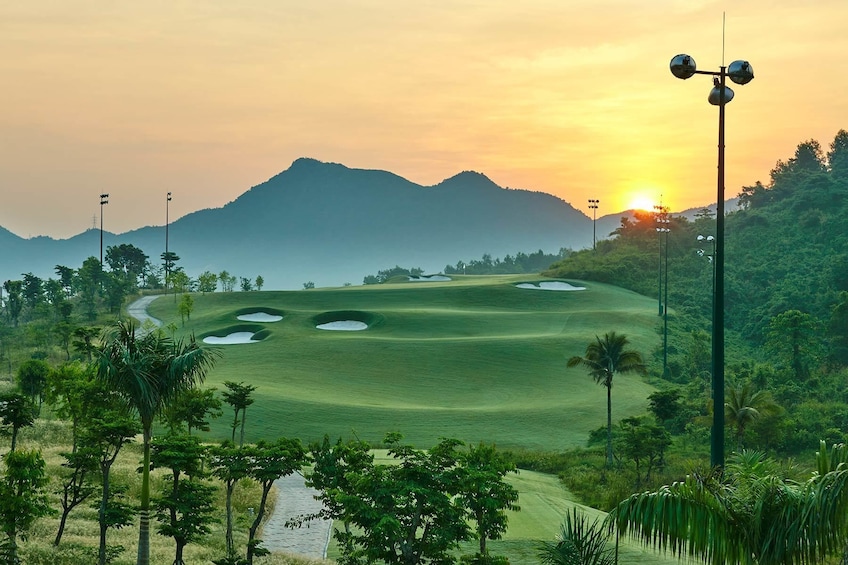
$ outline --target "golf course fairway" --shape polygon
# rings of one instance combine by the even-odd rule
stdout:
[[[495,443],[498,447],[557,450],[585,444],[588,432],[606,424],[606,390],[594,382],[584,368],[565,368],[568,357],[583,354],[589,341],[610,330],[625,334],[645,357],[658,343],[655,300],[610,285],[578,281],[561,281],[579,289],[565,291],[519,288],[517,284],[550,281],[534,275],[457,276],[446,282],[414,282],[296,291],[240,292],[194,294],[192,313],[183,326],[178,310],[179,297],[161,296],[150,305],[148,313],[174,328],[177,338],[193,333],[200,339],[238,334],[252,336],[250,342],[210,346],[221,354],[205,384],[223,390],[225,380],[255,385],[254,402],[246,411],[246,441],[296,436],[307,442],[330,436],[380,442],[388,431],[401,432],[408,443],[424,448],[447,436],[469,442]],[[636,375],[617,375],[612,390],[613,420],[644,413],[652,388]],[[233,412],[225,404],[224,415],[213,422],[210,438],[229,438]],[[359,331],[329,331],[316,326],[335,323]]]

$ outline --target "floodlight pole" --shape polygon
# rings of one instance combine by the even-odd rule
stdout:
[[[593,251],[597,250],[596,249],[596,215],[598,207],[600,201],[597,199],[589,199],[588,202],[589,203],[588,208],[593,210]]]
[[[102,279],[101,275],[103,271],[103,206],[108,204],[109,193],[104,193],[100,195],[100,273],[98,273],[98,278],[100,282],[101,290],[102,288]]]
[[[166,209],[165,244],[165,279],[164,284],[167,292],[169,277],[169,204],[172,199],[172,193],[169,191],[166,198]]]
[[[728,77],[736,84],[745,85],[754,78],[753,69],[747,61],[739,60],[733,62],[727,67],[722,64],[719,71],[697,71],[694,59],[688,55],[680,54],[672,58],[669,69],[676,78],[687,79],[696,74],[704,74],[713,76],[714,87],[707,98],[710,103],[719,106],[716,226],[714,264],[715,265],[712,340],[713,421],[711,433],[711,465],[716,468],[723,468],[725,461],[724,439],[725,425],[724,411],[725,403],[725,385],[724,362],[725,357],[724,330],[724,266],[725,244],[724,234],[725,218],[724,204],[725,196],[725,105],[733,99],[734,92],[725,85]]]

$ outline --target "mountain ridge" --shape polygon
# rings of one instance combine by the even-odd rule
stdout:
[[[354,168],[304,157],[295,160],[289,168],[250,188],[224,206],[194,211],[169,224],[169,249],[181,257],[179,264],[194,278],[206,269],[217,273],[223,270],[249,279],[261,274],[268,288],[298,288],[308,280],[321,287],[360,282],[365,275],[396,264],[421,267],[435,273],[446,264],[487,254],[498,256],[540,250],[553,254],[563,247],[578,249],[592,246],[592,220],[564,200],[548,193],[500,187],[483,173],[465,170],[432,186],[419,185],[389,171]],[[67,239],[37,238],[24,239],[0,227],[0,280],[14,279],[29,271],[43,278],[53,277],[56,264],[77,268],[88,256],[99,256],[100,230],[90,229]],[[103,231],[103,247],[127,243],[143,249],[155,266],[164,247],[165,226],[147,226],[119,234]],[[620,225],[619,214],[597,219],[599,239],[604,223]]]

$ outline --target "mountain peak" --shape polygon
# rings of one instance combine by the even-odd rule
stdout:
[[[436,186],[440,188],[448,188],[461,187],[465,189],[482,189],[501,188],[484,174],[473,171],[464,171],[443,181]]]

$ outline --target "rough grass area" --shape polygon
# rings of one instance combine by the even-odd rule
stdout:
[[[223,356],[209,376],[208,384],[221,389],[224,380],[250,383],[257,387],[256,402],[247,409],[247,436],[250,441],[294,435],[308,442],[324,436],[358,437],[377,444],[388,431],[398,431],[417,447],[427,447],[446,435],[469,442],[490,441],[502,448],[559,450],[584,444],[589,431],[606,422],[605,391],[580,368],[566,369],[567,358],[584,352],[587,343],[597,335],[612,330],[629,335],[635,347],[646,354],[658,343],[655,300],[613,286],[566,280],[587,290],[571,292],[544,292],[515,288],[516,283],[551,279],[520,276],[469,276],[446,282],[389,284],[289,292],[237,292],[196,295],[191,319],[181,331],[203,336],[234,328],[234,316],[247,310],[286,312],[282,321],[264,326],[262,343],[221,347]],[[614,419],[644,412],[652,388],[637,376],[616,377],[613,393]],[[370,328],[360,332],[328,332],[315,329],[316,318],[358,312]],[[151,304],[150,313],[167,324],[180,321],[174,300],[160,299]],[[228,438],[231,415],[215,421],[210,438]]]
[[[96,495],[71,512],[61,544],[57,547],[53,546],[59,520],[59,515],[39,519],[30,531],[27,539],[20,544],[22,560],[28,565],[75,565],[96,563],[99,534],[96,509],[91,507],[100,501]],[[48,487],[54,509],[61,509],[57,493],[63,473],[61,453],[69,449],[71,435],[69,423],[51,419],[48,412],[47,418],[38,420],[34,427],[21,429],[21,447],[41,449],[51,481]],[[220,509],[220,522],[213,525],[211,534],[200,544],[186,545],[184,558],[187,563],[208,563],[225,555],[224,530],[224,489],[219,487],[217,504]],[[126,486],[130,502],[136,505],[140,492],[141,480],[138,469],[141,458],[140,437],[138,442],[125,447],[113,468],[111,476],[113,484]],[[250,517],[249,509],[257,506],[262,492],[255,482],[243,481],[236,486],[233,499],[236,522],[234,537],[238,551],[244,554]],[[116,565],[133,565],[136,561],[138,529],[137,523],[119,530],[109,530],[108,546],[123,546],[123,552],[112,563]],[[151,563],[162,564],[174,562],[174,541],[156,533],[156,522],[152,520],[151,537]],[[307,565],[311,560],[279,553],[256,560],[257,565]],[[162,471],[154,471],[151,476],[151,493],[160,493],[164,481]],[[272,498],[269,513],[274,508]]]

